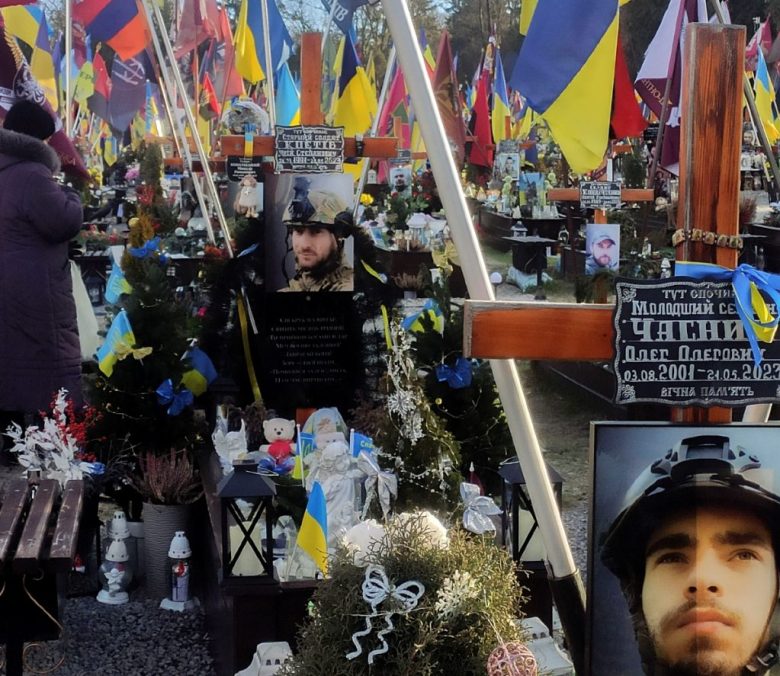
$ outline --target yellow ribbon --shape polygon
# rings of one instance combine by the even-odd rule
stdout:
[[[153,347],[134,348],[124,342],[118,342],[115,346],[113,351],[118,360],[123,360],[130,355],[139,361],[153,353]]]
[[[381,305],[381,310],[383,321],[384,331],[388,350],[392,350],[392,342],[390,328],[389,317],[387,309],[385,305]]]
[[[237,298],[237,304],[242,341],[248,375],[255,402],[262,402],[261,394],[255,371],[251,354],[249,339],[246,309],[244,305],[244,299],[239,295]]]

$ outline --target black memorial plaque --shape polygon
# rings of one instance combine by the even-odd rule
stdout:
[[[621,195],[621,183],[614,181],[591,181],[580,183],[580,206],[584,209],[616,209],[620,207],[622,202]]]
[[[519,142],[514,139],[505,139],[499,141],[497,148],[497,153],[515,153],[519,152]]]
[[[358,369],[361,363],[359,330],[356,326],[352,292],[274,293],[266,295],[265,320],[262,343],[263,359],[261,374],[263,397],[269,407],[281,409],[351,405],[358,380]]]
[[[229,181],[240,182],[246,175],[251,175],[261,183],[263,179],[263,156],[253,156],[249,157],[239,156],[228,156],[226,162],[226,170]]]
[[[275,126],[275,173],[342,173],[344,156],[344,127],[310,126]]]
[[[652,402],[671,405],[732,406],[780,400],[780,343],[759,343],[762,355],[761,364],[755,365],[743,324],[736,311],[734,296],[730,282],[711,282],[680,278],[647,281],[617,280],[616,285],[614,372],[617,379],[615,401],[619,404]],[[770,311],[775,314],[774,306],[770,305]]]

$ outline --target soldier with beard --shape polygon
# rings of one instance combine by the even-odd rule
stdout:
[[[624,505],[604,538],[600,559],[620,580],[632,618],[645,673],[654,676],[766,676],[777,662],[780,639],[780,614],[777,609],[778,589],[777,532],[780,502],[771,471],[761,467],[760,458],[740,447],[732,448],[728,437],[710,435],[685,439],[643,471],[627,493]]]
[[[291,243],[296,265],[296,272],[285,291],[350,291],[354,289],[353,268],[348,265],[344,253],[344,242],[352,233],[354,222],[350,211],[342,211],[332,217],[317,211],[310,219],[294,220],[287,223],[291,238]]]

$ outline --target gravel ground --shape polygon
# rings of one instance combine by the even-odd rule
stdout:
[[[131,593],[131,602],[121,606],[107,606],[96,601],[94,592],[84,577],[73,574],[70,586],[71,593],[81,593],[65,599],[61,621],[65,628],[61,639],[27,647],[25,674],[40,673],[58,666],[53,673],[62,676],[210,676],[215,673],[208,649],[209,638],[205,630],[202,610],[180,613],[160,610],[157,601],[146,598],[142,587]],[[564,524],[576,563],[585,577],[587,554],[588,473],[587,460],[588,420],[600,417],[592,402],[584,404],[576,394],[560,392],[541,375],[521,364],[521,376],[540,440],[548,460],[564,476]],[[500,298],[532,300],[532,294],[523,294],[514,286],[503,284],[498,289]],[[0,465],[0,490],[6,478],[18,472],[18,468]],[[0,661],[5,656],[0,646]]]

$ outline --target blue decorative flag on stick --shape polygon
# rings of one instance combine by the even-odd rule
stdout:
[[[188,350],[185,356],[193,367],[182,375],[181,383],[196,396],[203,394],[211,383],[217,378],[217,372],[211,360],[206,353],[202,351],[199,347],[193,347]]]
[[[325,496],[319,482],[315,482],[310,495],[299,533],[297,542],[298,546],[310,556],[323,574],[327,574],[327,535],[328,531],[327,522],[327,510]]]
[[[126,311],[122,310],[116,316],[106,336],[105,342],[98,350],[96,354],[100,369],[108,378],[112,375],[114,367],[119,358],[119,352],[133,347],[135,343],[135,337]]]
[[[361,452],[365,452],[369,454],[373,453],[375,446],[372,438],[362,434],[353,431],[351,437],[351,445],[352,457],[357,458]]]

